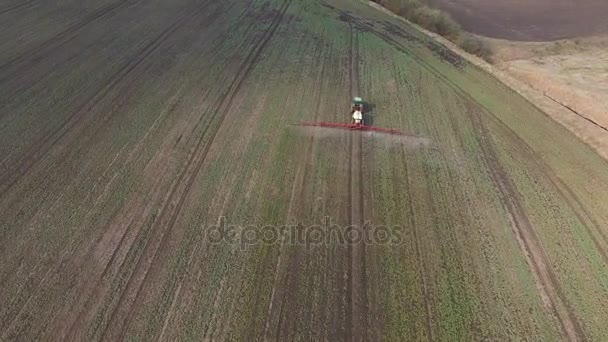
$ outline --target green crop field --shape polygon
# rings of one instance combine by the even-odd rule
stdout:
[[[31,1],[0,0],[0,340],[380,340],[608,340],[608,165],[595,152],[516,93],[403,22],[356,0],[87,0]],[[348,122],[351,97],[364,97],[366,124],[408,132],[404,136],[297,125],[303,122]]]

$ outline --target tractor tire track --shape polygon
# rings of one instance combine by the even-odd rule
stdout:
[[[249,326],[250,333],[246,340],[273,340],[272,333],[275,340],[289,339],[295,320],[292,320],[293,310],[284,311],[285,307],[295,300],[298,287],[297,285],[300,273],[301,255],[298,245],[291,240],[291,228],[300,229],[302,202],[305,186],[308,176],[308,156],[311,146],[306,144],[303,162],[297,164],[296,172],[292,183],[285,221],[287,235],[282,235],[276,252],[276,262],[273,262],[275,275],[273,281],[269,300],[265,313],[264,328],[260,334],[254,337],[255,326]],[[321,52],[319,49],[314,55],[320,59]],[[282,322],[289,322],[293,324],[284,326]],[[304,61],[300,60],[297,64],[304,65]],[[254,306],[261,303],[256,299]],[[270,261],[265,257],[263,263]],[[260,275],[256,273],[256,281]],[[285,25],[289,26],[290,19]],[[285,336],[281,337],[282,332]],[[287,316],[286,320],[283,315]]]
[[[33,4],[34,0],[27,0],[29,1],[24,1],[23,3],[6,8],[7,9],[0,10],[0,15],[1,15],[15,11],[19,9],[24,8],[31,7]]]
[[[138,230],[137,236],[141,230],[134,224],[129,224],[117,234],[122,237],[113,248],[113,252],[109,258],[105,263],[102,273],[96,272],[90,275],[96,280],[82,283],[77,286],[77,295],[78,301],[85,301],[86,305],[77,305],[78,311],[72,309],[70,313],[65,315],[62,320],[63,322],[54,328],[54,334],[63,338],[67,336],[72,336],[75,325],[83,317],[84,313],[83,308],[87,307],[92,299],[93,292],[106,275],[118,254],[122,250],[124,245],[132,243],[126,241],[128,236],[130,235],[129,231]],[[192,21],[195,17],[195,14],[190,14],[184,13],[176,22],[180,26]],[[143,222],[149,213],[147,208],[144,213],[140,212],[131,214],[139,218],[136,222]],[[88,259],[92,258],[93,249],[88,247],[89,252],[85,258]],[[156,188],[160,186],[160,181],[163,177],[159,177],[152,188]],[[205,5],[209,3],[207,0],[199,9],[198,14],[205,9]],[[177,100],[166,113],[173,111],[178,102]],[[152,203],[155,199],[147,197],[144,203]],[[162,34],[168,34],[168,31],[175,32],[177,26],[172,30],[166,29]],[[141,63],[146,56],[140,56],[137,63]],[[133,151],[124,163],[127,164],[133,155]],[[157,42],[156,49],[158,46],[161,42]],[[145,136],[149,135],[148,131]],[[94,244],[98,245],[99,241]],[[148,55],[153,51],[149,51]],[[77,137],[76,141],[80,141]]]
[[[128,326],[132,311],[140,298],[140,291],[147,278],[150,267],[156,260],[159,251],[165,247],[170,232],[173,228],[198,173],[206,160],[207,154],[231,107],[236,94],[240,91],[243,84],[257,63],[262,53],[277,30],[292,0],[286,0],[275,18],[260,40],[252,49],[244,60],[224,95],[220,97],[214,107],[216,113],[211,121],[217,120],[215,127],[210,130],[210,124],[206,126],[187,163],[169,194],[158,218],[154,223],[150,239],[146,242],[143,253],[138,260],[125,288],[122,292],[117,305],[111,315],[102,339],[115,339],[124,335]],[[204,144],[206,136],[209,136],[209,141]]]
[[[585,207],[578,196],[565,183],[546,162],[537,156],[530,146],[494,116],[490,116],[491,119],[505,129],[508,138],[512,143],[518,147],[518,151],[525,155],[528,162],[534,164],[537,168],[550,182],[553,187],[566,202],[583,227],[586,231],[598,251],[602,256],[604,262],[608,264],[608,236],[601,225]],[[597,236],[590,227],[593,227],[599,236]]]
[[[421,237],[417,220],[415,216],[414,185],[408,165],[408,158],[406,146],[404,146],[399,149],[402,159],[401,169],[405,174],[407,190],[409,213],[408,214],[413,233],[413,237],[415,248],[416,257],[419,264],[419,275],[422,283],[421,294],[424,301],[425,313],[425,324],[428,340],[432,341],[436,340],[433,326],[433,322],[435,318],[433,314],[433,295],[429,287],[428,275],[431,273],[428,269],[427,264],[424,259],[421,243]],[[402,176],[395,175],[393,179],[398,179]]]
[[[106,175],[116,162],[119,156],[128,145],[125,144],[108,165],[103,172],[101,176],[94,181],[92,190],[88,193],[77,209],[76,211],[80,211],[85,207],[89,200],[95,192],[100,182]],[[59,207],[59,203],[66,198],[66,193],[62,193],[59,197],[56,198],[48,208],[36,212],[29,221],[24,224],[28,227],[32,227],[37,222],[42,222],[44,213],[55,211]],[[6,273],[14,276],[19,264],[26,260],[26,257],[22,257],[9,268]],[[94,201],[92,207],[96,206],[99,200],[107,190],[107,184],[105,190]],[[83,167],[74,178],[79,179],[86,169],[86,167]],[[65,257],[60,257],[55,264],[57,267],[65,261]],[[4,286],[4,282],[10,280],[5,277],[0,282],[0,288]],[[21,244],[15,244],[16,250],[25,247]],[[86,213],[83,221],[88,218],[88,214],[91,210],[90,208]],[[34,267],[38,267],[42,264],[39,260]],[[108,182],[111,183],[116,175]],[[71,246],[72,241],[67,245]],[[56,267],[51,269],[56,271]],[[65,250],[71,250],[69,247]]]
[[[188,272],[184,272],[179,275],[179,280],[177,281],[177,285],[171,296],[171,303],[168,311],[167,311],[163,320],[163,325],[158,338],[159,341],[164,341],[168,339],[165,337],[169,323],[171,320],[176,309],[177,304],[180,298],[182,287],[186,278],[187,278]],[[191,252],[189,254],[188,260],[185,269],[190,270],[193,261],[200,244],[200,236],[196,236],[199,238],[195,238]]]
[[[79,212],[82,209],[88,206],[86,213],[82,222],[86,222],[94,208],[98,205],[101,198],[107,193],[110,186],[116,178],[118,174],[116,172],[114,175],[105,185],[103,190],[88,207],[89,199],[96,193],[95,191],[100,184],[101,180],[105,178],[107,173],[113,166],[128,144],[125,144],[115,156],[99,178],[94,183],[93,188],[87,195],[75,212]],[[71,250],[72,252],[60,258],[58,258],[55,264],[51,269],[55,272],[63,265],[67,264],[68,260],[72,259],[76,253],[74,247],[65,249],[67,250]],[[156,126],[160,119],[164,117],[161,113],[157,118],[153,124],[148,130],[142,139],[143,142],[149,134],[151,129]],[[132,159],[134,152],[138,150],[137,146],[128,156],[126,160],[122,162],[120,168],[124,168]],[[44,212],[54,211],[60,200],[65,195],[59,197],[51,207],[52,208],[44,210]],[[176,104],[173,104],[166,113],[172,112]],[[43,282],[36,286],[38,288],[45,285]],[[86,168],[81,168],[82,173]],[[141,141],[137,144],[141,147]],[[71,241],[68,245],[73,246]],[[87,249],[91,249],[90,245]],[[91,258],[90,254],[87,258]]]
[[[604,246],[608,245],[608,237],[599,224],[584,208],[580,201],[555,173],[550,166],[537,156],[529,144],[520,137],[506,124],[491,111],[487,109],[484,105],[480,103],[453,81],[446,77],[439,71],[421,58],[410,52],[402,45],[388,35],[377,30],[365,23],[360,23],[379,37],[399,51],[406,54],[414,59],[424,68],[453,90],[458,95],[484,112],[489,114],[488,118],[496,122],[499,126],[503,128],[508,137],[520,147],[520,151],[524,151],[530,156],[529,161],[536,164],[539,170],[545,174],[569,205],[584,227],[597,249],[603,257],[604,261],[608,261],[608,251],[599,240],[602,240]],[[597,229],[595,229],[600,236],[599,239],[590,229],[586,222],[588,222]],[[578,213],[576,209],[578,207],[583,211],[584,216]],[[572,313],[570,313],[571,318],[576,316]]]
[[[79,261],[84,259],[82,258],[74,247],[76,237],[72,237],[66,246],[73,246],[68,248],[64,248],[64,252],[56,260],[52,262],[52,266],[48,267],[48,272],[54,274],[60,273],[63,268],[80,269],[84,263]],[[37,290],[31,292],[30,298],[28,302],[35,298],[39,298],[42,296],[40,292],[41,289],[54,286],[46,283],[46,277],[44,277],[40,280],[33,283],[32,288]],[[99,201],[107,192],[109,185],[113,182],[117,175],[115,174],[106,185],[104,190],[97,196],[92,205],[86,213],[84,217],[83,222],[87,221],[90,212],[92,212],[92,208],[96,207]],[[104,171],[101,177],[97,179],[92,191],[86,197],[83,202],[85,204],[93,193],[99,182],[116,161],[118,157],[124,150],[126,146],[125,144],[119,153],[114,158],[108,167]],[[14,315],[13,321],[16,321],[26,309],[29,304],[26,303],[21,306],[18,313]],[[48,263],[49,262],[38,261],[35,267]],[[59,201],[58,198],[49,210],[52,210]],[[116,216],[118,212],[113,212],[112,217]],[[81,173],[87,168],[84,168],[79,172]],[[81,209],[84,204],[82,204],[77,211]],[[76,262],[72,262],[75,258]]]
[[[53,51],[61,47],[76,37],[78,32],[87,26],[102,19],[115,15],[130,2],[133,4],[141,0],[120,0],[104,6],[85,16],[51,38],[34,47],[29,49],[17,56],[0,65],[0,73],[7,72],[0,79],[0,84],[17,75],[21,74],[37,63],[44,60],[47,55]]]
[[[110,232],[120,237],[117,241],[111,241],[108,245],[107,249],[112,251],[103,259],[103,268],[89,275],[93,281],[80,283],[75,294],[77,302],[70,308],[65,307],[64,310],[69,309],[68,313],[58,313],[59,320],[56,321],[56,326],[49,332],[53,339],[64,340],[76,340],[82,338],[81,333],[78,329],[79,323],[92,319],[91,313],[97,313],[99,303],[94,301],[99,294],[99,287],[103,280],[111,271],[112,265],[116,263],[123,263],[128,256],[126,252],[134,242],[134,234],[139,234],[141,229],[136,222],[145,221],[151,210],[151,205],[143,206],[136,211],[130,213],[131,218],[128,218],[126,224],[123,224],[115,230],[110,228]],[[105,237],[102,235],[95,243],[91,251],[95,250],[102,244]],[[144,198],[144,203],[153,203],[154,199],[152,195]],[[160,177],[153,185],[155,186],[161,186],[161,177]],[[92,256],[87,255],[88,259]]]
[[[348,288],[349,318],[347,334],[350,340],[367,340],[368,325],[367,314],[367,278],[365,266],[365,231],[363,211],[364,207],[363,199],[364,195],[363,178],[362,135],[358,132],[353,132],[349,137],[350,152],[349,159],[349,173],[350,223],[351,229],[357,232],[358,239],[348,243],[349,265],[349,280]],[[349,39],[350,53],[349,64],[350,68],[349,73],[351,97],[358,96],[360,91],[359,78],[359,39],[357,29],[349,24]]]
[[[265,326],[265,330],[262,339],[268,340],[273,338],[270,334],[271,330],[271,326],[275,320],[277,321],[276,328],[274,332],[274,339],[278,340],[291,337],[287,333],[287,336],[280,336],[283,330],[282,321],[284,303],[296,301],[297,286],[298,280],[297,278],[300,273],[298,269],[301,262],[301,257],[299,249],[301,246],[295,245],[290,247],[294,249],[289,257],[288,267],[286,267],[285,274],[284,286],[277,286],[282,263],[280,258],[285,254],[280,250],[277,262],[277,276],[271,294]],[[287,215],[287,224],[297,224],[302,223],[305,195],[310,175],[310,167],[314,158],[317,140],[314,134],[308,140],[306,147],[305,156],[296,176],[294,182]],[[318,99],[313,114],[313,121],[316,122],[320,115],[322,103],[321,99],[324,94],[324,80],[326,72],[326,62],[320,62],[322,63],[319,75],[317,78],[318,82],[317,94],[314,98]],[[315,56],[314,60],[323,61],[323,48],[319,47],[318,52]],[[284,321],[293,322],[289,318]],[[281,244],[280,249],[286,248]],[[279,303],[272,301],[276,298]],[[278,311],[275,309],[278,305]]]
[[[519,199],[519,194],[507,173],[502,167],[494,149],[492,140],[486,127],[483,123],[481,117],[478,113],[472,115],[472,121],[479,133],[479,145],[482,150],[482,158],[487,168],[490,177],[500,195],[500,200],[510,222],[516,238],[536,279],[541,295],[558,321],[564,338],[571,341],[586,340],[584,332],[573,310],[566,299],[549,260]]]
[[[516,200],[514,187],[504,170],[498,167],[498,160],[494,154],[494,158],[485,158],[493,179],[502,195],[503,199],[507,199],[505,205],[508,213],[513,217],[513,225],[517,227],[516,234],[526,253],[530,254],[531,269],[543,283],[541,284],[542,290],[556,293],[552,302],[559,300],[565,312],[558,312],[554,302],[552,305],[562,328],[565,337],[571,340],[585,339],[582,327],[577,320],[572,308],[566,302],[559,283],[550,266],[548,259],[542,250],[542,246],[537,238],[521,204]],[[460,96],[486,113],[490,113],[492,118],[499,121],[511,134],[515,134],[509,127],[497,118],[494,114],[473,98],[460,87],[420,57],[412,53],[388,34],[358,19],[347,13],[341,13],[347,16],[351,22],[374,34],[399,51],[409,56],[417,62],[425,69],[453,90]],[[492,149],[486,151],[485,156],[491,155]],[[482,142],[482,147],[487,149],[489,147]]]
[[[147,205],[135,205],[136,210],[127,210],[121,209],[115,212],[116,219],[109,220],[117,224],[112,225],[91,245],[77,249],[70,249],[73,251],[71,256],[64,258],[57,264],[70,269],[80,269],[93,260],[99,262],[101,268],[93,268],[82,273],[76,284],[72,286],[75,300],[72,305],[66,306],[56,313],[56,317],[47,337],[52,337],[52,339],[67,340],[79,339],[75,335],[83,332],[77,330],[78,323],[83,321],[84,313],[96,312],[96,310],[90,310],[91,301],[96,297],[98,285],[110,270],[113,263],[120,263],[127,257],[124,246],[130,247],[134,239],[141,229],[136,222],[144,222],[149,215],[156,200],[153,192],[147,194],[141,202]],[[152,188],[161,187],[163,177],[156,175]],[[130,163],[137,148],[131,152],[123,163],[123,166]],[[115,175],[106,186],[106,190],[100,196],[107,192],[108,187],[116,175]],[[83,255],[75,254],[76,250],[82,251]],[[126,207],[134,207],[127,203]]]
[[[134,71],[153,53],[158,50],[161,44],[165,41],[178,29],[186,23],[187,13],[164,30],[137,53],[135,58],[128,61],[125,65],[109,78],[107,82],[101,89],[91,96],[75,111],[71,114],[53,131],[35,143],[29,152],[28,151],[22,161],[19,165],[0,177],[0,189],[2,193],[6,193],[21,179],[29,173],[33,166],[45,155],[72,129],[80,122],[82,118],[98,104],[119,84],[131,76]]]
[[[420,276],[422,283],[422,297],[424,300],[426,319],[426,328],[428,337],[430,341],[435,341],[433,325],[432,304],[432,298],[429,289],[427,277],[428,272],[425,261],[424,262],[420,244],[421,244],[420,234],[418,230],[416,219],[414,215],[414,199],[410,190],[408,190],[408,204],[410,220],[413,230],[416,257],[419,263]],[[407,165],[407,157],[405,149],[401,148],[400,150],[403,162],[402,169],[406,172],[407,186],[408,189],[413,189],[414,185],[412,184]],[[395,179],[399,179],[397,176]]]
[[[503,195],[503,197],[510,198],[512,203],[508,205],[511,214],[516,210],[517,223],[518,241],[529,247],[535,247],[531,269],[540,279],[544,280],[543,289],[549,288],[549,290],[555,293],[559,301],[563,304],[564,312],[556,313],[560,323],[563,332],[568,339],[573,340],[585,339],[584,330],[577,320],[573,310],[570,305],[566,302],[558,280],[551,269],[544,251],[540,250],[542,246],[533,231],[532,227],[519,201],[513,202],[515,197],[511,197]],[[427,63],[420,57],[412,53],[388,34],[378,30],[378,29],[349,15],[352,21],[364,28],[365,30],[374,34],[399,51],[411,57],[425,69],[453,90],[463,98],[480,109],[485,113],[489,113],[492,118],[497,121],[512,135],[517,135],[509,127],[469,94],[465,92],[462,88],[446,77],[434,67]],[[494,168],[490,168],[496,182],[503,184],[503,180],[509,178],[503,170],[497,173],[496,162],[492,163],[488,163]],[[512,195],[515,194],[512,187],[508,188],[503,187],[503,191]]]
[[[608,264],[608,238],[602,226],[589,212],[578,197],[574,194],[573,190],[568,187],[559,176],[556,175],[552,169],[547,166],[544,169],[545,174],[552,183],[561,196],[567,203],[591,239],[595,247],[601,255],[605,263]],[[594,227],[599,237],[594,234],[590,227],[590,226]]]
[[[347,283],[347,296],[346,301],[347,305],[346,316],[346,335],[348,340],[352,341],[353,339],[354,320],[353,299],[353,269],[352,265],[353,261],[352,254],[352,244],[346,241],[348,250]],[[352,169],[353,163],[352,161],[353,157],[352,134],[348,134],[348,148],[349,152],[348,159],[348,175],[349,175],[347,184],[348,192],[348,201],[347,214],[349,225],[352,225],[353,196],[352,191],[353,170]],[[353,67],[353,55],[354,51],[353,40],[353,27],[349,22],[349,58],[348,64],[349,84],[349,94],[352,99],[354,93],[353,86],[354,82]]]
[[[319,97],[317,95],[318,103],[315,109],[314,120],[318,122],[322,108],[322,102],[321,100],[325,91],[324,82],[326,78],[327,68],[327,60],[330,58],[324,58],[324,55],[320,52],[318,61],[322,61],[321,70],[317,84],[319,84]],[[314,157],[318,143],[312,136],[309,144],[310,150],[307,156],[306,163],[306,167],[302,184],[302,192],[299,198],[304,198],[304,192],[303,190],[307,188],[310,171],[309,172],[310,165],[313,165]],[[324,315],[327,309],[328,300],[323,300],[318,311],[320,315]],[[321,282],[322,286],[326,286],[326,278]],[[323,46],[321,46],[319,50],[324,51]],[[326,263],[326,268],[331,267]],[[328,250],[331,246],[326,246]],[[324,322],[323,318],[320,322]],[[329,250],[326,251],[329,255]],[[320,336],[316,337],[320,339]]]
[[[88,129],[83,129],[71,136],[69,141],[63,141],[62,145],[66,145],[78,143],[78,148],[71,149],[69,153],[62,153],[56,160],[55,164],[60,165],[65,164],[72,157],[79,154],[81,150],[85,150],[90,146],[91,142],[95,143],[94,136],[91,132],[96,132],[99,127],[103,127],[121,111],[113,110],[106,114],[96,116],[97,122],[87,126]],[[219,16],[218,14],[227,9],[222,7],[210,9],[206,6],[212,3],[207,0],[201,5],[205,7],[205,17],[199,29],[203,30],[207,28],[215,22]],[[139,74],[134,74],[129,77],[124,77],[123,81],[115,84],[115,87],[119,85],[124,89],[129,89],[134,88],[132,84],[137,80]],[[128,97],[128,92],[126,91],[112,99],[114,104],[118,106],[122,105],[122,100]],[[180,28],[188,22],[192,22],[192,19],[180,19]],[[139,73],[146,71],[140,68]],[[170,37],[165,37],[165,42]],[[174,31],[172,35],[176,33]]]
[[[258,338],[262,340],[282,340],[291,339],[297,335],[297,327],[298,317],[294,317],[296,310],[285,310],[285,308],[299,305],[298,291],[300,283],[300,277],[303,261],[307,258],[302,256],[302,248],[308,249],[308,245],[303,245],[292,239],[294,235],[288,235],[283,237],[280,245],[275,268],[276,275],[274,280],[266,316],[264,332]],[[286,218],[286,224],[291,228],[298,229],[297,236],[303,236],[300,232],[306,222],[304,213],[307,203],[305,194],[310,176],[310,167],[316,151],[317,139],[313,132],[304,147],[304,157],[298,165],[295,177],[292,183],[291,192]],[[324,94],[323,82],[326,69],[326,64],[322,58],[324,50],[321,45],[317,45],[313,60],[322,63],[313,83],[319,85],[313,92],[312,98],[319,99],[314,107],[312,115],[314,121],[318,120],[321,110],[321,99]],[[297,65],[306,65],[306,60],[300,60]],[[304,73],[304,67],[300,67],[300,76]],[[287,246],[283,246],[287,238]],[[308,41],[305,50],[310,45]]]

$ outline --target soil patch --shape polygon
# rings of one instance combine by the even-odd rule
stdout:
[[[608,2],[603,0],[538,0],[534,1],[520,0],[486,1],[476,0],[428,0],[431,5],[446,11],[468,31],[489,37],[513,40],[528,41],[546,41],[608,33],[608,21],[605,16],[608,11]]]

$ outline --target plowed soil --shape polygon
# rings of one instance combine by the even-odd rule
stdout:
[[[565,129],[501,83],[410,26],[361,2],[346,0],[173,0],[113,0],[33,2],[0,1],[0,340],[391,340],[607,340],[608,308],[608,163]],[[354,131],[302,129],[297,122],[348,122],[351,97],[362,96],[367,103],[366,122],[411,133],[406,139]]]
[[[608,21],[605,17],[608,13],[608,2],[601,0],[511,0],[491,1],[469,0],[429,0],[430,4],[448,12],[468,31],[489,37],[520,41],[547,41],[608,33]]]

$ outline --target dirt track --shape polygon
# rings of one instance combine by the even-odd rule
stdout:
[[[608,317],[606,289],[608,176],[605,161],[520,97],[455,54],[406,25],[362,3],[343,0],[297,2],[293,0],[221,1],[102,1],[83,6],[74,0],[52,4],[35,1],[21,7],[14,3],[1,7],[0,88],[3,94],[0,133],[0,340],[29,339],[92,340],[142,339],[179,340],[261,340],[276,339],[363,340],[602,339],[608,332],[595,318]],[[412,132],[423,144],[349,131],[300,131],[295,123],[306,121],[348,122],[350,99],[359,94],[369,105],[368,119],[376,126]],[[374,238],[352,244],[344,240],[349,229]]]
[[[600,0],[582,0],[578,1],[566,0],[540,0],[535,1],[517,0],[490,1],[468,0],[430,0],[430,4],[448,12],[468,31],[489,37],[520,41],[546,41],[594,35],[608,33],[608,22],[605,17],[608,12],[608,2]]]
[[[368,339],[366,335],[369,330],[367,308],[368,304],[367,295],[367,279],[365,253],[365,243],[363,239],[360,243],[349,244],[350,263],[349,278],[349,305],[350,317],[349,328],[350,332],[348,338],[352,340],[363,340]],[[365,227],[364,207],[363,156],[363,138],[361,134],[356,133],[350,135],[350,193],[350,225],[357,232],[359,236],[363,236]],[[350,57],[349,64],[350,68],[351,98],[359,95],[361,90],[359,84],[359,36],[356,28],[350,25],[349,29],[350,43]]]

